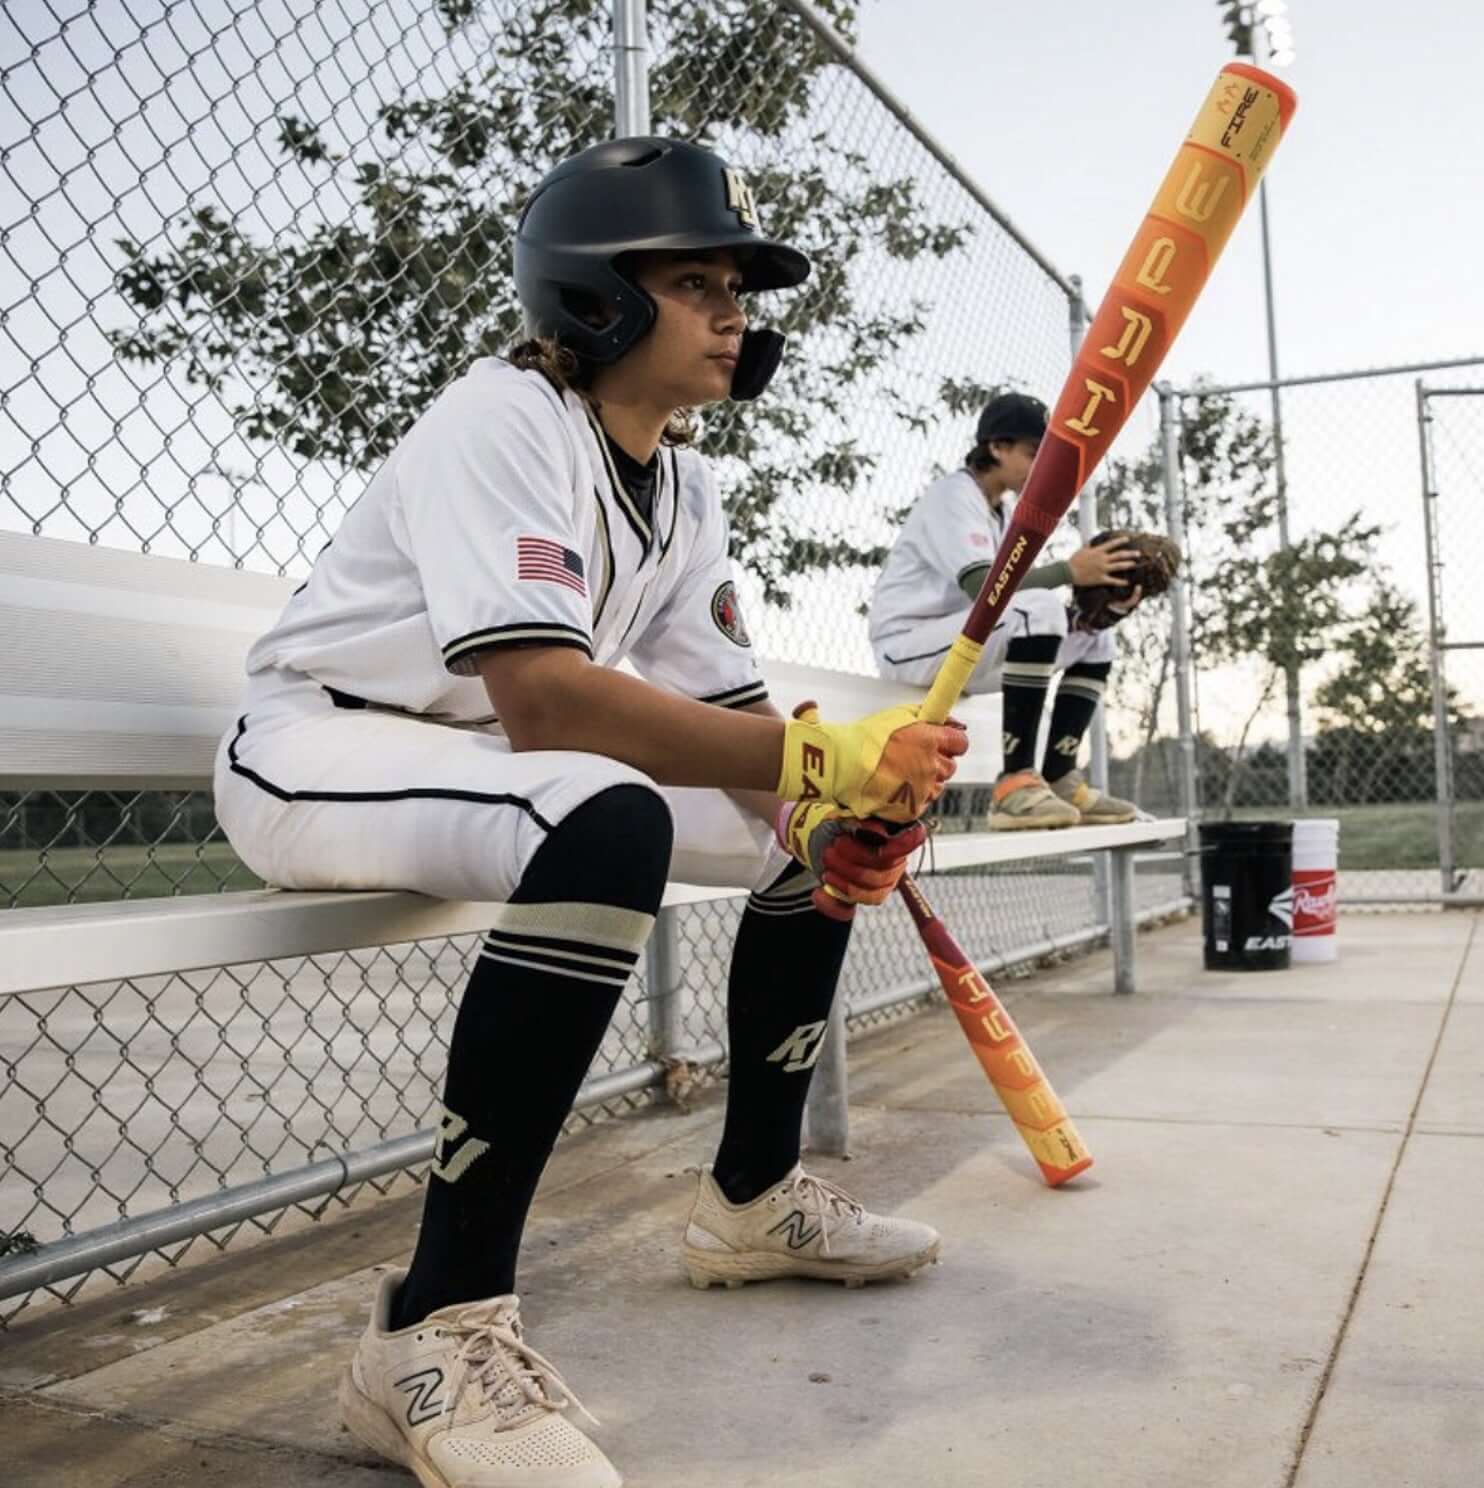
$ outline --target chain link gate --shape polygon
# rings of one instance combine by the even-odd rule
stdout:
[[[0,146],[0,528],[279,573],[303,574],[401,428],[469,356],[504,349],[519,321],[507,288],[513,206],[553,160],[612,133],[614,49],[607,8],[571,0],[336,0],[154,0],[130,6],[0,4],[0,76],[11,104]],[[742,546],[744,593],[761,654],[841,669],[872,669],[860,607],[898,509],[963,453],[963,432],[992,384],[1052,393],[1066,373],[1071,290],[825,25],[819,8],[790,0],[650,1],[652,128],[707,139],[751,173],[770,230],[797,235],[823,268],[787,309],[793,380],[755,425],[720,416],[705,432]],[[474,946],[457,939],[63,989],[1,1000],[0,1272],[32,1242],[91,1236],[135,1216],[273,1185],[283,1207],[222,1220],[154,1247],[171,1264],[201,1238],[218,1247],[416,1179],[414,1146],[435,1113],[450,1019]],[[0,907],[252,888],[199,793],[0,794]],[[684,986],[640,984],[615,1017],[574,1124],[653,1100],[655,1049],[724,1054],[725,964],[738,906],[725,900],[682,910],[669,926]],[[931,892],[968,951],[990,968],[1063,954],[1101,934],[1085,862],[935,877]],[[929,993],[910,919],[893,905],[862,925],[844,989],[854,1028],[869,1027]],[[1137,879],[1141,913],[1174,907],[1179,878],[1159,864]],[[293,1196],[293,1182],[327,1160],[344,1165],[345,1182],[331,1197]],[[145,1259],[135,1248],[99,1260],[95,1278],[128,1279]],[[0,1324],[40,1296],[74,1297],[87,1277],[17,1296]],[[827,19],[848,25],[853,6],[830,0]]]
[[[1480,548],[1471,505],[1484,467],[1484,408],[1471,389],[1437,390],[1450,414],[1408,373],[1484,365],[1477,358],[1281,379],[1290,543],[1278,538],[1270,381],[1163,390],[1165,448],[1111,473],[1112,521],[1164,507],[1172,531],[1183,527],[1188,565],[1172,602],[1179,611],[1171,636],[1153,634],[1153,661],[1171,664],[1175,636],[1186,635],[1191,665],[1171,667],[1182,695],[1180,717],[1169,698],[1162,718],[1136,697],[1148,801],[1206,819],[1316,816],[1340,819],[1340,899],[1343,906],[1433,904],[1480,892],[1481,731],[1484,706],[1477,586],[1446,579],[1449,568]],[[1299,673],[1307,806],[1291,806],[1285,676],[1290,661]],[[1112,724],[1128,732],[1128,702],[1115,697]],[[1423,437],[1423,503],[1416,499],[1418,433]]]
[[[1474,579],[1471,561],[1484,547],[1484,386],[1430,386],[1419,377],[1416,390],[1422,482],[1429,659],[1432,688],[1440,895],[1453,903],[1484,903],[1484,717],[1484,593]]]

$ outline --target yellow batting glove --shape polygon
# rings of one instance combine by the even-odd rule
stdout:
[[[914,821],[939,794],[956,769],[954,758],[967,750],[967,740],[961,725],[921,723],[917,706],[898,705],[849,724],[830,724],[797,717],[786,724],[782,765],[777,793],[783,800],[801,803],[834,802],[855,817],[875,816],[893,822]]]

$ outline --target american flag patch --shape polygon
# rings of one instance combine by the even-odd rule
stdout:
[[[554,583],[569,588],[583,597],[587,596],[583,561],[578,553],[551,539],[524,535],[517,537],[517,581]]]

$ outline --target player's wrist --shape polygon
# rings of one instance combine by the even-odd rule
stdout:
[[[839,741],[834,731],[819,722],[795,718],[785,722],[782,755],[776,794],[785,801],[806,802],[832,799],[840,749]]]

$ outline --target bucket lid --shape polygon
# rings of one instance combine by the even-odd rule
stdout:
[[[1229,821],[1225,822],[1203,822],[1199,824],[1199,836],[1202,843],[1231,845],[1250,844],[1291,844],[1294,823],[1287,821]]]

